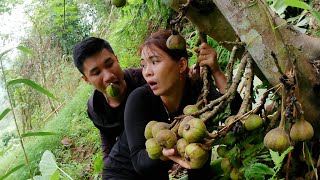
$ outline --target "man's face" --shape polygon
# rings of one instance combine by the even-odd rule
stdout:
[[[119,62],[117,58],[114,54],[110,52],[106,49],[103,49],[103,50],[90,57],[89,57],[84,61],[83,68],[83,72],[84,74],[83,79],[87,82],[93,85],[96,89],[102,93],[107,97],[107,92],[106,94],[105,90],[110,83],[118,84],[120,88],[120,95],[124,95],[126,87],[126,85],[124,79],[124,75],[122,70],[120,67]]]

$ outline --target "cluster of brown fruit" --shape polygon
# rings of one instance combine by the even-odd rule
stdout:
[[[163,122],[151,121],[146,125],[144,135],[147,140],[145,144],[148,154],[151,159],[159,159],[162,155],[162,148],[170,149],[175,147],[183,159],[190,164],[191,169],[198,169],[202,167],[209,158],[209,154],[208,150],[203,143],[208,134],[206,126],[202,120],[189,115],[197,109],[194,105],[190,105],[184,108],[184,112],[186,116],[180,121],[172,125]]]
[[[296,119],[295,124],[291,127],[289,136],[284,127],[284,123],[280,123],[279,127],[276,128],[269,131],[266,135],[264,139],[264,143],[267,148],[273,150],[273,151],[282,152],[286,150],[290,145],[290,139],[297,142],[300,141],[306,141],[310,140],[313,136],[314,135],[314,131],[312,125],[308,122],[307,122],[302,115],[300,119]]]
[[[246,151],[246,149],[248,149],[253,148],[251,147],[255,145],[247,144],[245,149],[239,149],[239,147],[235,146],[234,145],[236,141],[236,137],[233,132],[229,132],[221,139],[220,144],[217,148],[216,151],[217,155],[221,158],[217,159],[217,160],[220,165],[222,170],[226,176],[233,180],[244,179],[243,170],[241,170],[241,158],[236,158],[234,157],[232,158],[234,162],[232,164],[229,156],[235,156],[235,153],[239,155],[240,155],[242,151]],[[254,114],[250,114],[250,115],[243,119],[239,120],[243,125],[243,126],[248,132],[256,130],[263,126],[264,122],[262,118],[258,115]],[[229,126],[237,120],[236,115],[235,115],[228,117],[225,121],[225,126]],[[212,161],[215,162],[216,160]]]

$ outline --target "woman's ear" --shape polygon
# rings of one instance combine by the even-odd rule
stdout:
[[[179,61],[179,72],[182,73],[186,71],[188,67],[188,60],[184,57],[182,57]]]

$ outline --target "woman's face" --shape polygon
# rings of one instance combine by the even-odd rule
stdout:
[[[149,46],[142,47],[141,56],[141,65],[143,69],[142,73],[147,83],[150,87],[155,95],[160,96],[164,96],[172,94],[181,82],[183,78],[180,78],[186,67],[182,67],[183,65],[183,60],[177,61],[173,60],[168,54],[159,48],[153,45]]]

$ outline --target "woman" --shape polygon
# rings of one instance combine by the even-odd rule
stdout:
[[[167,38],[171,35],[171,31],[164,31],[162,32],[157,32],[147,39],[141,47],[141,60],[142,72],[147,84],[133,91],[129,97],[126,105],[124,118],[125,130],[112,150],[109,156],[106,169],[109,173],[108,179],[169,179],[168,175],[168,171],[172,166],[174,161],[187,168],[189,168],[187,164],[179,157],[173,149],[162,151],[166,155],[157,160],[153,160],[149,158],[145,148],[145,143],[144,130],[147,123],[152,120],[160,121],[170,123],[176,116],[181,115],[184,107],[190,104],[195,104],[201,88],[196,89],[191,85],[191,81],[188,77],[188,66],[187,53],[186,49],[182,50],[169,50],[166,45]],[[208,64],[214,77],[218,88],[223,92],[226,84],[225,76],[218,66],[216,53],[207,43],[200,45],[199,60],[202,60],[200,65]],[[210,158],[202,169],[194,170],[188,170],[188,179],[210,179],[209,173],[210,171]],[[209,96],[212,99],[219,97],[221,94],[213,90]]]

